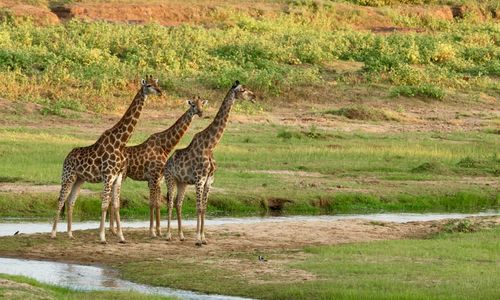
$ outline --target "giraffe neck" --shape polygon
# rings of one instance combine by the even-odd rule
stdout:
[[[144,103],[147,97],[142,88],[141,88],[134,98],[131,104],[125,113],[119,121],[111,128],[106,131],[101,137],[98,142],[101,141],[104,143],[107,141],[115,146],[115,148],[121,148],[125,147],[131,136],[134,130],[141,113]]]
[[[158,133],[158,137],[160,142],[159,146],[165,150],[165,151],[171,149],[176,146],[185,133],[189,127],[191,123],[194,116],[194,111],[190,108],[170,127],[163,131]]]
[[[216,147],[222,137],[228,120],[229,114],[233,105],[235,101],[235,97],[236,93],[232,88],[228,93],[223,101],[219,110],[217,114],[211,124],[197,136],[194,141],[195,147],[199,149],[206,149],[211,150]]]

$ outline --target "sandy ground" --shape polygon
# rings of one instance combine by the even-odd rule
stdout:
[[[0,239],[16,239],[20,241],[26,241],[27,245],[14,251],[8,251],[0,248],[0,256],[32,258],[85,263],[117,263],[126,260],[160,259],[206,257],[216,256],[220,253],[243,252],[252,252],[259,251],[263,253],[286,249],[299,249],[311,245],[328,245],[348,243],[424,237],[442,230],[450,220],[421,222],[397,223],[390,223],[361,220],[328,221],[324,220],[316,221],[298,221],[276,222],[271,221],[254,224],[230,224],[218,226],[208,227],[207,234],[208,245],[201,247],[194,246],[194,227],[185,227],[186,240],[182,242],[177,239],[177,229],[173,231],[173,241],[169,242],[162,238],[149,238],[147,229],[124,229],[124,233],[127,243],[119,244],[117,238],[107,232],[108,244],[99,244],[97,230],[74,231],[74,240],[69,240],[64,233],[60,232],[55,240],[50,239],[49,234],[35,234],[27,235],[23,234],[13,237],[4,237]],[[493,224],[500,224],[500,216],[490,217],[472,218],[468,219],[478,226],[489,226]]]
[[[208,245],[197,247],[194,243],[194,228],[190,227],[185,228],[186,241],[182,242],[177,239],[174,230],[174,240],[169,242],[162,238],[149,238],[147,229],[125,229],[124,233],[127,240],[126,244],[119,244],[117,238],[108,233],[108,244],[99,243],[97,230],[75,231],[73,240],[68,239],[64,233],[60,233],[54,241],[46,234],[19,235],[0,238],[0,256],[68,262],[84,264],[119,266],[125,263],[147,261],[172,262],[203,265],[209,268],[221,269],[236,273],[245,281],[259,283],[264,277],[267,283],[274,281],[278,282],[283,280],[299,282],[316,279],[315,275],[300,269],[291,267],[289,263],[297,263],[307,258],[309,254],[302,250],[307,246],[330,245],[385,240],[425,238],[444,230],[454,224],[465,221],[452,220],[400,223],[389,223],[361,220],[345,220],[341,221],[307,221],[269,222],[254,224],[231,224],[207,228]],[[500,216],[467,219],[472,229],[487,228],[500,225]],[[16,247],[5,248],[2,244],[9,241],[15,243]],[[265,262],[258,261],[259,254],[266,258]]]

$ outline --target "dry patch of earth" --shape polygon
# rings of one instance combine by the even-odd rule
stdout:
[[[448,220],[437,221],[400,223],[371,222],[364,220],[349,220],[335,221],[320,220],[308,221],[265,222],[254,224],[228,224],[220,226],[208,226],[207,235],[208,245],[199,248],[194,245],[194,228],[190,227],[185,228],[186,241],[182,242],[176,239],[176,231],[174,230],[174,241],[169,242],[161,238],[150,238],[146,229],[133,229],[125,228],[124,233],[127,240],[127,244],[119,244],[115,237],[108,233],[108,244],[99,244],[97,230],[74,231],[75,238],[71,241],[63,232],[54,240],[47,234],[20,235],[0,238],[0,256],[72,262],[87,264],[98,264],[119,265],[124,262],[141,261],[176,261],[186,263],[196,263],[236,271],[247,280],[257,283],[263,275],[269,275],[276,280],[294,280],[301,281],[314,279],[314,275],[301,270],[289,269],[289,263],[303,260],[308,256],[300,250],[306,246],[331,245],[349,243],[426,237],[435,233],[443,231],[450,224]],[[490,227],[500,225],[500,216],[472,218],[467,219],[476,228]],[[257,259],[257,255],[263,255],[268,261],[262,262]]]
[[[59,185],[32,185],[32,184],[16,182],[17,183],[0,183],[0,193],[59,193],[61,186]],[[80,193],[84,195],[95,194],[96,192],[86,189],[81,189]]]

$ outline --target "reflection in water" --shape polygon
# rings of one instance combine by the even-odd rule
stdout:
[[[207,295],[188,291],[137,284],[129,281],[119,279],[116,271],[110,269],[73,264],[44,261],[27,260],[23,259],[0,258],[0,273],[15,275],[20,275],[32,278],[44,283],[66,287],[78,290],[104,290],[127,291],[135,291],[140,293],[173,296],[181,299],[210,300],[220,299],[225,300],[239,300],[244,298],[216,295]]]
[[[102,268],[104,269],[101,269],[103,279],[101,283],[101,284],[106,287],[115,288],[119,287],[119,283],[116,280],[117,276],[118,276],[117,272],[111,269],[106,268]]]

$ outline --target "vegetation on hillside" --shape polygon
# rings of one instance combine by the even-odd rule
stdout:
[[[336,84],[360,84],[381,83],[394,87],[388,93],[392,95],[416,96],[440,99],[445,98],[448,91],[484,91],[495,96],[499,95],[500,86],[496,77],[500,75],[500,26],[490,15],[479,19],[474,15],[466,15],[459,19],[448,20],[428,15],[403,14],[389,7],[380,12],[395,25],[408,30],[383,33],[359,29],[352,25],[369,15],[352,4],[340,19],[337,6],[328,1],[289,1],[291,9],[272,16],[254,16],[243,11],[215,10],[211,26],[186,25],[166,27],[155,24],[137,25],[73,20],[53,26],[39,26],[29,21],[13,18],[6,9],[0,29],[0,96],[9,99],[40,103],[50,109],[54,107],[97,111],[110,108],[128,101],[130,92],[136,89],[138,77],[151,73],[159,77],[164,88],[172,95],[189,95],[195,89],[224,89],[237,78],[268,98],[292,94],[303,86],[320,85],[329,88]],[[362,62],[363,66],[359,73],[339,74],[330,65],[337,60]],[[351,1],[363,5],[391,4],[390,1]]]

